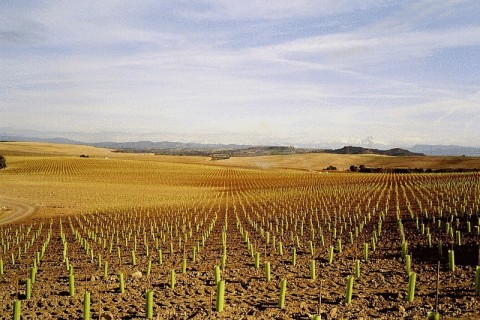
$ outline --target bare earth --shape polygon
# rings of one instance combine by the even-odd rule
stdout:
[[[82,319],[84,292],[91,292],[92,319],[145,319],[145,289],[154,290],[154,319],[310,319],[320,311],[323,319],[426,319],[428,312],[434,310],[437,261],[440,261],[439,311],[443,319],[479,319],[480,299],[475,290],[475,269],[478,265],[480,214],[480,173],[398,174],[322,173],[323,168],[332,164],[341,170],[352,165],[437,168],[480,168],[480,158],[442,157],[399,158],[367,155],[324,155],[320,154],[242,158],[214,161],[204,157],[180,157],[113,153],[109,150],[88,147],[27,143],[0,143],[0,153],[6,157],[8,167],[0,171],[0,251],[4,274],[0,276],[0,319],[12,318],[14,300],[21,300],[23,319]],[[406,302],[408,276],[401,253],[401,229],[408,244],[412,271],[417,274],[414,302]],[[226,262],[220,277],[226,281],[224,312],[215,312],[214,265],[220,265],[225,251]],[[351,304],[344,302],[347,277],[354,274],[355,259],[360,261],[361,275],[355,278]],[[26,300],[26,281],[35,263],[38,267],[31,298]],[[283,310],[278,307],[279,284],[282,279],[287,279],[286,306]],[[75,295],[70,296],[68,264],[72,266],[75,283]],[[449,269],[448,250],[454,250],[456,263],[454,272]],[[119,272],[125,275],[125,293],[119,293]],[[271,266],[271,281],[266,281],[265,266],[268,261]],[[311,260],[315,261],[316,279],[311,278]],[[177,283],[171,289],[170,276],[174,269]],[[255,254],[259,255],[259,267],[255,266]],[[296,264],[292,262],[294,248],[297,256]],[[91,158],[80,158],[79,154],[88,154]],[[151,267],[149,277],[146,270],[150,261]],[[329,262],[330,247],[334,258]],[[366,243],[369,249],[366,257],[364,250]],[[185,274],[182,269],[183,260],[186,264]]]

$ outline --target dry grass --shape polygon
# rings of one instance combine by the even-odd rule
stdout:
[[[319,153],[307,154],[285,155],[250,157],[234,157],[229,159],[212,161],[209,157],[191,156],[173,156],[148,154],[120,153],[114,152],[110,149],[98,148],[88,146],[23,142],[1,142],[0,147],[0,154],[7,156],[66,156],[77,157],[82,154],[95,158],[101,158],[172,163],[201,164],[220,166],[265,169],[295,169],[311,171],[317,171],[322,170],[331,165],[335,166],[341,171],[347,170],[352,165],[358,166],[362,164],[368,167],[401,168],[429,168],[434,169],[455,168],[480,168],[480,157],[456,157],[434,156],[395,157],[376,155],[346,155]]]
[[[43,157],[64,156],[78,157],[81,155],[87,155],[91,158],[103,158],[129,160],[154,161],[165,162],[190,163],[208,163],[211,159],[207,157],[183,156],[157,156],[153,154],[143,153],[123,153],[115,152],[111,149],[91,147],[92,146],[42,143],[28,142],[0,142],[0,154],[6,156],[39,156]]]
[[[78,156],[82,154],[87,154],[95,156],[111,156],[112,154],[110,150],[87,146],[43,143],[23,142],[0,142],[0,154],[7,156]]]
[[[480,157],[448,157],[428,156],[396,157],[376,155],[343,155],[333,154],[317,153],[315,154],[281,155],[275,156],[246,157],[232,158],[225,160],[216,161],[216,164],[228,166],[267,169],[275,168],[292,169],[299,169],[313,171],[317,171],[322,170],[331,165],[342,171],[348,170],[351,165],[364,165],[368,167],[399,168],[429,168],[433,169],[454,168],[480,168]]]
[[[0,171],[0,193],[11,198],[24,199],[39,206],[36,216],[50,216],[141,207],[152,207],[169,205],[178,206],[203,198],[211,198],[218,195],[220,189],[233,182],[222,178],[233,166],[237,174],[242,167],[253,171],[243,177],[255,176],[251,179],[277,179],[282,176],[293,179],[302,175],[301,171],[319,171],[330,165],[336,166],[340,170],[346,170],[351,164],[358,165],[363,164],[370,167],[480,168],[480,158],[458,157],[392,157],[372,155],[349,155],[313,154],[232,158],[227,160],[213,161],[206,157],[172,156],[157,156],[150,154],[131,154],[115,153],[110,150],[85,146],[16,142],[14,143],[0,143],[0,153],[6,156],[8,169]],[[79,154],[87,154],[91,158],[80,158]],[[297,169],[287,171],[282,169]]]
[[[0,193],[7,197],[33,202],[39,207],[36,216],[50,216],[141,207],[174,205],[179,206],[192,199],[212,196],[213,187],[204,185],[201,178],[218,168],[192,164],[179,164],[162,161],[148,161],[153,157],[112,153],[108,150],[79,146],[68,146],[28,143],[1,143],[0,153],[6,156],[8,167],[0,172]],[[80,158],[78,154],[89,154],[92,158]]]

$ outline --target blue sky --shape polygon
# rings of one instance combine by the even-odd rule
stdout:
[[[16,1],[2,0],[0,6],[0,127],[19,131],[30,130],[89,135],[91,140],[169,140],[217,143],[340,145],[364,143],[371,136],[375,145],[406,146],[417,144],[452,144],[480,146],[480,1],[444,0],[386,1],[369,0],[305,1],[233,1],[229,0],[177,1]]]

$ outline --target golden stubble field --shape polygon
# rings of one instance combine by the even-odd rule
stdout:
[[[371,156],[304,155],[245,158],[211,161],[207,158],[122,154],[89,147],[26,143],[0,143],[0,154],[6,156],[8,168],[0,171],[0,222],[8,222],[0,226],[0,318],[12,318],[16,300],[25,319],[83,319],[87,291],[90,296],[90,315],[92,319],[138,319],[148,317],[163,319],[247,318],[252,319],[309,319],[320,313],[323,319],[371,319],[425,318],[435,307],[437,260],[440,264],[438,311],[443,318],[476,319],[480,305],[476,284],[479,238],[480,173],[395,175],[383,174],[321,173],[317,171],[331,164],[340,168],[355,165],[402,167],[401,163],[412,165],[413,159]],[[418,160],[413,167],[479,167],[477,158],[443,158],[429,157]],[[215,265],[225,286],[223,310],[218,313],[216,304],[218,289],[215,278]],[[15,214],[30,211],[34,213],[17,221],[8,220]],[[147,290],[152,290],[151,314],[147,313]],[[286,284],[284,305],[280,306],[281,282]],[[416,275],[415,290],[408,292],[409,279]],[[353,282],[351,296],[346,295],[347,283]],[[90,158],[80,158],[79,154],[88,154]]]
[[[181,203],[190,197],[200,195],[207,196],[214,188],[201,181],[214,169],[200,170],[194,165],[180,164],[165,158],[160,161],[149,155],[134,155],[115,153],[109,150],[83,146],[71,146],[37,143],[2,143],[0,147],[0,153],[7,158],[8,168],[1,173],[0,191],[3,196],[18,199],[22,199],[29,203],[34,203],[38,208],[34,216],[45,217],[94,212],[98,210],[115,209],[123,209],[173,203]],[[87,154],[91,158],[79,158],[80,154]],[[200,174],[191,174],[196,171]]]

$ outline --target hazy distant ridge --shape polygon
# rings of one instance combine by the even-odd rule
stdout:
[[[138,141],[136,142],[111,142],[89,143],[89,145],[106,148],[125,150],[125,149],[146,150],[178,149],[221,149],[219,150],[248,148],[252,146],[247,145],[225,144],[208,144],[192,143],[188,143],[165,141],[158,142],[146,141]]]
[[[34,138],[15,136],[0,135],[0,141],[15,141],[42,142],[66,144],[88,145],[103,148],[107,148],[116,150],[120,152],[150,153],[163,154],[186,155],[195,155],[208,156],[221,154],[225,156],[233,157],[269,155],[283,155],[294,154],[317,153],[323,152],[337,154],[375,154],[395,156],[403,156],[422,155],[417,153],[413,153],[407,150],[396,148],[387,150],[369,149],[361,147],[347,146],[340,149],[319,149],[297,148],[290,146],[260,146],[229,144],[212,144],[188,143],[165,141],[156,142],[148,141],[124,142],[108,142],[88,143],[62,138]]]
[[[451,145],[415,145],[409,149],[414,152],[418,152],[423,153],[427,155],[446,156],[480,156],[480,148],[476,147],[470,147]]]
[[[387,150],[383,150],[366,148],[353,146],[346,146],[340,149],[330,150],[325,150],[322,152],[337,154],[374,154],[392,156],[423,156],[423,153],[415,153],[408,150],[403,149],[399,148],[395,148]]]
[[[44,138],[28,137],[16,136],[4,135],[0,135],[0,141],[7,142],[41,142],[45,143],[66,144],[74,144],[87,145],[87,143],[85,143],[77,141],[59,137],[53,138]]]
[[[424,155],[445,156],[480,156],[480,148],[451,145],[416,145],[407,149],[396,148],[385,150],[373,149],[361,147],[348,146],[338,149],[316,148],[296,148],[289,146],[262,146],[227,144],[213,144],[189,143],[166,141],[155,142],[149,141],[119,142],[104,142],[90,143],[78,141],[61,137],[52,137],[48,138],[37,136],[33,137],[21,136],[12,134],[7,129],[7,132],[0,133],[0,141],[14,141],[41,142],[67,144],[87,145],[106,148],[130,152],[144,152],[174,154],[188,154],[209,155],[215,153],[225,153],[231,156],[236,156],[280,154],[286,154],[319,152],[323,152],[337,154],[376,154],[394,156],[412,156],[424,154]]]

